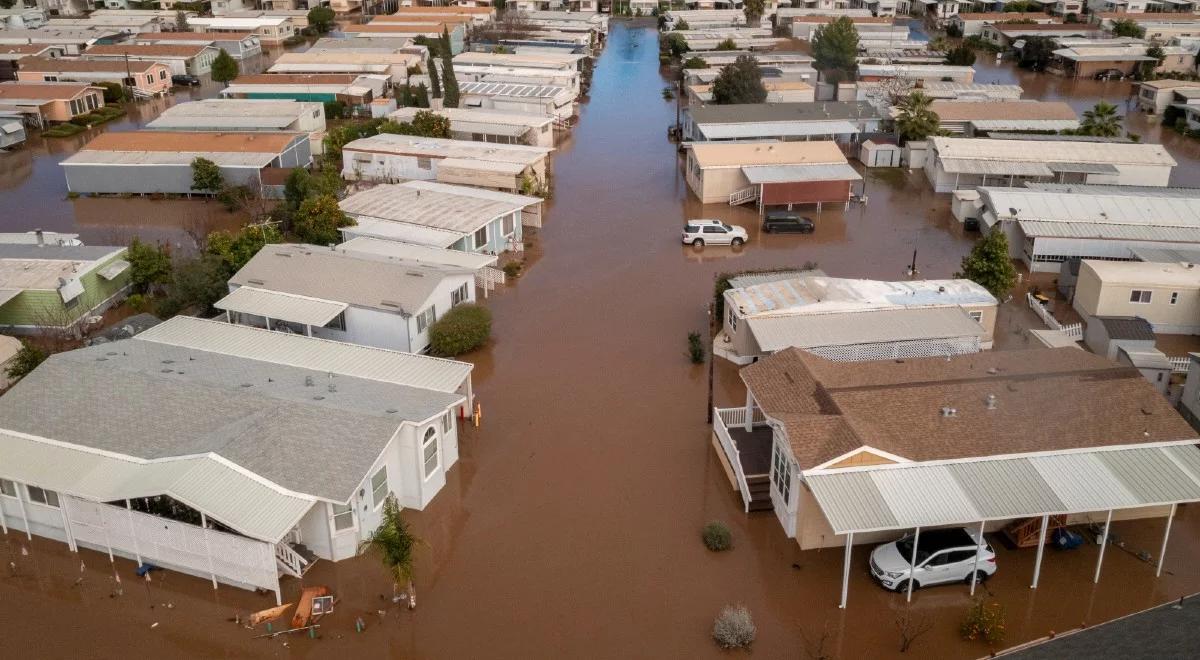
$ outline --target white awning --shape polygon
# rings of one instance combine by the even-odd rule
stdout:
[[[1060,514],[1074,514],[1195,501],[1200,501],[1200,449],[1193,444],[1093,450],[1040,454],[1008,458],[986,458],[930,463],[897,464],[857,469],[817,470],[804,473],[804,479],[836,534],[903,529]]]
[[[0,289],[0,307],[10,301],[21,293],[22,289]]]
[[[323,327],[347,309],[348,305],[344,303],[273,291],[246,286],[241,286],[213,305],[215,308],[233,312],[244,313],[268,318],[318,327]]]
[[[948,173],[955,174],[970,174],[994,176],[1040,176],[1051,177],[1054,173],[1043,162],[976,159],[942,158],[940,162],[943,170]]]
[[[764,122],[743,123],[698,124],[697,127],[707,140],[721,140],[772,137],[790,137],[836,135],[852,135],[860,132],[856,125],[847,121],[831,120],[812,121]]]
[[[104,279],[111,281],[130,268],[131,264],[127,261],[123,260],[118,260],[113,262],[98,272],[99,276]]]
[[[779,165],[759,166],[742,166],[743,173],[752,185],[762,184],[831,181],[852,181],[861,180],[861,177],[853,167],[846,163],[820,163],[814,164]]]

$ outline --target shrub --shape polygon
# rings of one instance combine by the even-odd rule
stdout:
[[[702,364],[705,359],[705,350],[699,333],[693,332],[688,334],[688,352],[690,360],[694,364]]]
[[[43,137],[59,138],[64,137],[69,137],[85,131],[85,127],[69,123],[62,123],[54,126],[42,132]]]
[[[708,68],[707,62],[702,57],[694,56],[684,61],[682,65],[684,69],[701,69]]]
[[[732,535],[730,530],[723,522],[717,521],[712,521],[705,525],[702,532],[702,537],[704,544],[710,551],[717,552],[725,551],[732,548]]]
[[[150,312],[154,307],[153,300],[143,294],[135,293],[128,296],[125,302],[130,308],[139,313]]]
[[[10,361],[5,370],[8,377],[14,380],[20,379],[31,372],[45,360],[48,356],[45,351],[23,340],[21,341],[22,347]]]
[[[341,119],[347,116],[346,112],[347,108],[346,103],[342,101],[328,101],[324,103],[324,108],[326,119]]]
[[[430,327],[430,346],[433,353],[444,356],[453,357],[473,350],[483,345],[489,339],[491,327],[491,315],[488,309],[472,304],[461,304],[451,309]]]
[[[521,273],[523,266],[521,262],[516,261],[512,261],[505,264],[502,269],[508,278],[517,278]]]
[[[712,634],[719,646],[726,649],[745,648],[749,647],[756,637],[756,629],[749,611],[744,605],[727,605],[717,617],[714,623]]]
[[[991,643],[1001,642],[1005,634],[1005,615],[1003,606],[998,603],[987,604],[981,599],[977,599],[971,605],[960,627],[960,632],[963,638],[968,641],[981,640]]]

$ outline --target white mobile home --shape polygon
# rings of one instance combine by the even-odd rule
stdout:
[[[451,137],[456,140],[505,144],[519,144],[550,148],[554,147],[555,135],[553,118],[549,117],[507,112],[497,112],[467,108],[443,108],[429,111],[449,119],[451,124]],[[422,108],[399,108],[388,117],[398,122],[410,122]]]
[[[397,182],[407,180],[434,180],[447,183],[468,185],[507,191],[538,190],[546,185],[550,148],[504,144],[487,144],[457,140],[428,138],[390,134],[381,134],[349,142],[343,148],[343,175],[346,179],[385,182]]]
[[[461,107],[493,110],[503,112],[515,112],[552,117],[561,121],[568,120],[576,114],[575,101],[577,94],[569,88],[549,85],[536,85],[496,82],[462,82],[459,86]]]
[[[146,128],[152,130],[218,132],[280,132],[291,133],[302,132],[308,135],[310,148],[313,154],[322,154],[326,124],[323,104],[314,102],[301,102],[288,100],[238,99],[205,99],[173,105],[165,110],[155,119],[147,124]]]

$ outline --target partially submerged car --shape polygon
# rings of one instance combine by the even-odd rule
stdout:
[[[908,535],[896,541],[877,547],[870,555],[870,572],[885,588],[894,591],[907,591],[910,577],[913,581],[913,588],[949,583],[970,583],[973,573],[979,582],[986,581],[997,569],[995,552],[985,539],[981,542],[978,530],[968,530],[964,528],[922,530],[916,541],[915,568],[914,563],[914,535]]]

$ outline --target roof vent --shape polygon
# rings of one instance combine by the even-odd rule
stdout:
[[[997,407],[997,397],[993,394],[988,394],[985,400],[985,408],[989,410],[995,410]]]
[[[314,381],[312,376],[306,376],[305,379],[305,385],[306,387],[310,387],[314,386]]]
[[[382,300],[380,303],[382,306],[391,307],[399,309],[401,307],[399,303],[392,301],[386,300]]]
[[[942,407],[941,410],[941,416],[944,418],[951,418],[956,417],[958,412],[956,408],[948,407]]]
[[[393,414],[398,412],[398,410],[394,408],[387,408],[385,412],[389,414]]]
[[[328,386],[328,392],[333,393],[337,391],[337,385],[331,382]]]
[[[247,283],[252,285],[261,286],[265,284],[266,283],[262,280],[256,279],[248,279]]]
[[[250,383],[242,383],[241,386],[243,388],[248,388],[252,386],[252,384]]]

